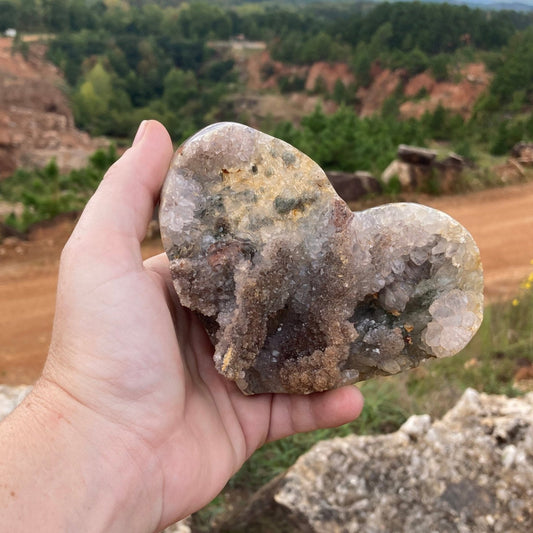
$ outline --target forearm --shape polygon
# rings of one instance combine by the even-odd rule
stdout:
[[[12,532],[24,532],[32,530],[47,532],[125,532],[147,532],[157,528],[162,509],[154,508],[154,493],[157,489],[157,465],[149,465],[148,453],[144,458],[139,450],[129,451],[128,432],[119,432],[110,424],[52,387],[38,387],[0,426],[0,514],[2,518],[2,529]],[[152,467],[154,471],[153,479],[146,483],[146,474]]]

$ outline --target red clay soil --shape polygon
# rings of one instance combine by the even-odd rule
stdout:
[[[456,75],[460,78],[455,82],[448,81],[442,82],[436,82],[427,71],[410,79],[405,88],[404,95],[410,98],[415,97],[421,89],[425,88],[428,96],[417,101],[410,100],[403,103],[400,107],[400,113],[403,118],[420,118],[427,111],[432,112],[440,105],[454,113],[458,113],[465,118],[470,117],[475,104],[480,97],[490,84],[491,76],[483,63],[473,63],[465,65]]]
[[[13,385],[33,382],[37,379],[45,359],[51,332],[59,257],[63,245],[73,227],[73,221],[64,220],[51,227],[41,229],[33,233],[29,242],[10,242],[0,245],[0,383]],[[533,183],[490,190],[458,197],[444,197],[436,199],[424,199],[424,203],[445,211],[465,225],[475,238],[481,250],[485,273],[487,299],[491,301],[502,298],[509,298],[518,291],[519,284],[533,269],[530,261],[533,257]],[[143,256],[148,257],[161,251],[159,242],[154,240],[143,244]]]

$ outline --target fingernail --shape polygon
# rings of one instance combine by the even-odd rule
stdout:
[[[134,146],[139,143],[142,139],[144,135],[148,121],[147,120],[143,120],[140,124],[137,131],[133,141],[132,146]]]

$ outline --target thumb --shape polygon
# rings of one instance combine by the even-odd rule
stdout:
[[[88,253],[100,261],[126,259],[136,262],[136,266],[143,266],[139,245],[144,236],[173,153],[172,145],[168,132],[159,122],[151,120],[141,122],[133,144],[109,170],[93,196],[88,203],[66,247],[77,250],[75,255]]]

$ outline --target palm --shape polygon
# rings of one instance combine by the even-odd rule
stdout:
[[[337,425],[354,418],[361,409],[361,398],[353,387],[309,396],[265,395],[246,397],[230,382],[217,373],[212,361],[212,347],[198,319],[179,305],[169,279],[168,261],[162,255],[142,263],[139,244],[171,153],[168,138],[161,128],[152,123],[153,141],[149,138],[116,165],[90,203],[63,254],[53,338],[45,376],[65,390],[81,404],[134,438],[134,448],[160,465],[163,491],[159,496],[162,509],[161,526],[193,511],[211,500],[253,451],[267,440],[279,438],[296,432]],[[131,183],[131,175],[136,175],[136,153],[141,160],[152,155],[155,161],[138,178],[139,184]]]

